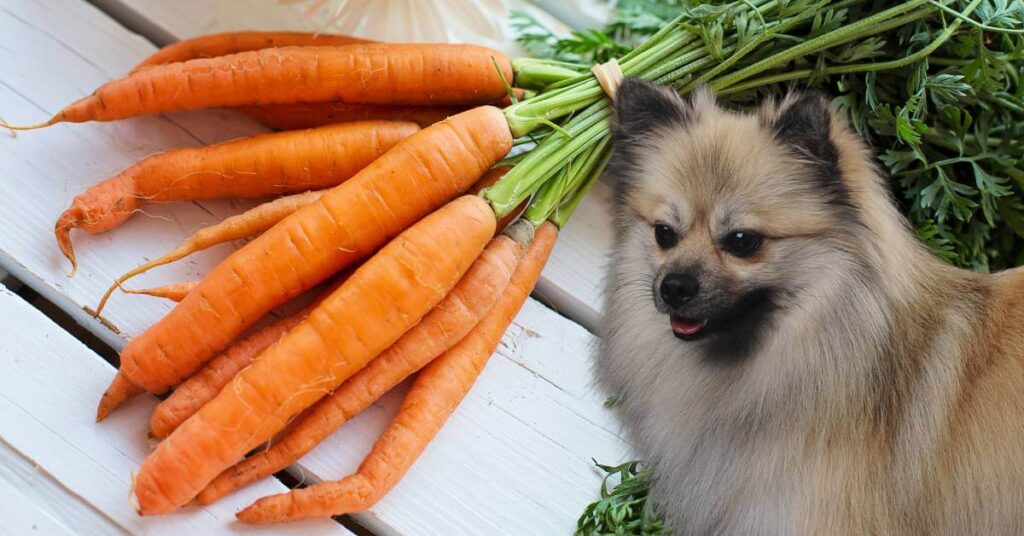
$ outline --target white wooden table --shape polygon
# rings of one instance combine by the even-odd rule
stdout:
[[[470,394],[406,478],[374,509],[353,518],[375,534],[566,534],[597,492],[601,476],[590,461],[617,462],[629,456],[628,447],[593,383],[589,360],[599,305],[598,292],[611,229],[606,187],[600,184],[562,235],[536,294],[556,310],[530,299]],[[127,500],[131,474],[151,447],[144,435],[155,398],[141,397],[100,425],[93,423],[96,401],[115,369],[56,323],[13,293],[0,290],[0,496],[0,534],[198,533],[347,534],[346,528],[329,519],[263,530],[234,523],[233,513],[257,497],[287,489],[271,477],[205,510],[190,508],[164,518],[139,518]],[[65,277],[68,267],[53,242],[52,223],[76,194],[154,151],[203,144],[264,131],[260,126],[231,112],[216,110],[149,117],[104,124],[61,125],[16,136],[0,135],[0,267],[50,301],[115,350],[167,312],[171,304],[141,296],[115,295],[99,320],[90,314],[103,290],[120,273],[173,247],[189,231],[251,205],[240,201],[186,203],[150,208],[115,231],[97,236],[74,234],[81,267],[76,278]],[[230,29],[316,28],[316,22],[298,17],[300,7],[276,5],[273,0],[101,0],[92,5],[80,0],[0,0],[0,116],[13,123],[37,122],[110,79],[123,75],[159,42]],[[340,478],[354,470],[396,409],[402,394],[401,386],[348,424],[289,471],[304,481]],[[225,245],[138,278],[138,287],[198,278],[231,250]]]

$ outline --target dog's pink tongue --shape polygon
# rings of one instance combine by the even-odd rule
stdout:
[[[698,332],[706,326],[708,320],[686,320],[673,317],[670,320],[671,326],[674,332],[684,335],[692,335]]]

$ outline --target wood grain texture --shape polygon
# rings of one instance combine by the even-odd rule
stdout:
[[[235,511],[257,497],[286,490],[277,480],[268,479],[209,508],[185,510],[170,516],[143,518],[135,513],[128,499],[132,475],[151,447],[145,435],[146,418],[157,402],[154,396],[141,396],[101,426],[94,423],[95,394],[103,389],[114,376],[114,368],[16,295],[0,286],[0,341],[0,379],[0,469],[1,481],[17,487],[23,499],[35,503],[58,522],[80,534],[109,534],[112,529],[133,534],[234,534],[244,528],[233,519]],[[333,520],[315,520],[280,528],[282,534],[350,534]],[[17,465],[36,467],[29,474]]]
[[[606,396],[593,390],[588,358],[594,337],[580,326],[531,299],[468,398],[407,477],[379,506],[357,518],[380,534],[569,534],[584,506],[596,497],[601,477],[590,459],[611,463],[628,458],[628,446],[619,437],[614,419],[600,404]],[[116,294],[100,322],[87,313],[112,279],[138,263],[168,250],[192,230],[250,206],[244,203],[186,203],[149,209],[115,231],[97,236],[80,233],[74,237],[82,265],[77,278],[65,278],[67,267],[53,242],[52,223],[76,193],[153,152],[217,141],[263,131],[247,119],[226,111],[205,111],[99,124],[62,125],[13,137],[0,132],[0,208],[0,265],[33,287],[115,348],[165,314],[171,304],[150,297]],[[92,354],[50,348],[38,342],[0,349],[0,367],[7,366],[0,388],[4,400],[17,396],[22,418],[3,422],[2,438],[19,437],[15,450],[37,463],[50,463],[58,480],[88,490],[92,508],[133,531],[141,521],[128,509],[126,482],[148,448],[142,440],[153,399],[143,398],[98,427],[91,422],[91,412],[112,371]],[[109,79],[121,75],[155,48],[81,0],[16,1],[0,4],[0,112],[11,122],[31,122],[45,117]],[[562,312],[582,311],[596,319],[596,290],[601,271],[601,245],[608,235],[608,215],[598,188],[564,232],[538,290]],[[354,469],[399,405],[402,389],[396,390],[338,432],[292,470],[309,481],[343,476]],[[140,288],[197,278],[230,250],[230,244],[147,274],[134,283]],[[282,489],[270,479],[220,505],[224,518],[249,499]],[[190,510],[165,519],[175,527],[206,527],[214,513]],[[137,2],[140,9],[155,5],[184,14],[204,12],[203,1],[153,2]],[[81,422],[51,427],[70,408],[84,412]],[[62,376],[71,382],[50,394],[43,380]],[[228,29],[215,20],[209,27],[194,27],[191,35]],[[51,364],[56,368],[26,368],[14,358]],[[30,323],[10,323],[11,329],[28,332]],[[145,530],[159,533],[162,521],[153,521]],[[38,451],[25,448],[26,443],[50,445]],[[245,10],[232,15],[245,28]]]

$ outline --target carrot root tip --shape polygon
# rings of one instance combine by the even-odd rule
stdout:
[[[129,502],[134,511],[139,515],[143,515],[139,501],[137,496],[135,492],[137,473],[132,471],[130,475]]]
[[[76,213],[69,209],[62,214],[55,226],[55,235],[60,251],[71,264],[71,269],[67,277],[73,277],[77,272],[77,261],[70,236],[71,229],[76,227],[81,220]]]
[[[14,132],[19,131],[23,131],[39,129],[53,125],[61,120],[61,115],[59,114],[52,117],[48,121],[30,125],[13,125],[0,118],[0,128],[4,128]]]
[[[144,389],[136,385],[125,375],[119,370],[109,387],[104,393],[98,406],[96,419],[98,423],[106,418],[111,412],[133,397],[144,392]]]
[[[258,500],[252,504],[236,513],[236,518],[245,523],[250,524],[267,524],[276,520],[285,520],[285,513],[280,506],[280,501],[278,496],[269,496]]]

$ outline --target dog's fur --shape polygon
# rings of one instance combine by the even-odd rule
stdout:
[[[607,302],[597,368],[603,387],[622,396],[621,416],[655,475],[652,495],[679,534],[1024,534],[1024,270],[985,275],[953,268],[934,258],[918,241],[897,208],[864,143],[835,114],[823,96],[796,93],[751,115],[721,109],[710,92],[702,89],[686,100],[641,81],[626,79],[615,98],[614,152],[608,173],[618,190],[617,236],[607,286]],[[666,305],[657,290],[666,273],[697,273],[701,291],[681,311]],[[721,250],[719,237],[740,228],[764,234],[763,247],[743,259]],[[698,340],[678,340],[670,326],[670,315],[710,318],[709,333]],[[654,224],[669,224],[679,235],[679,243],[666,249],[656,245]]]

